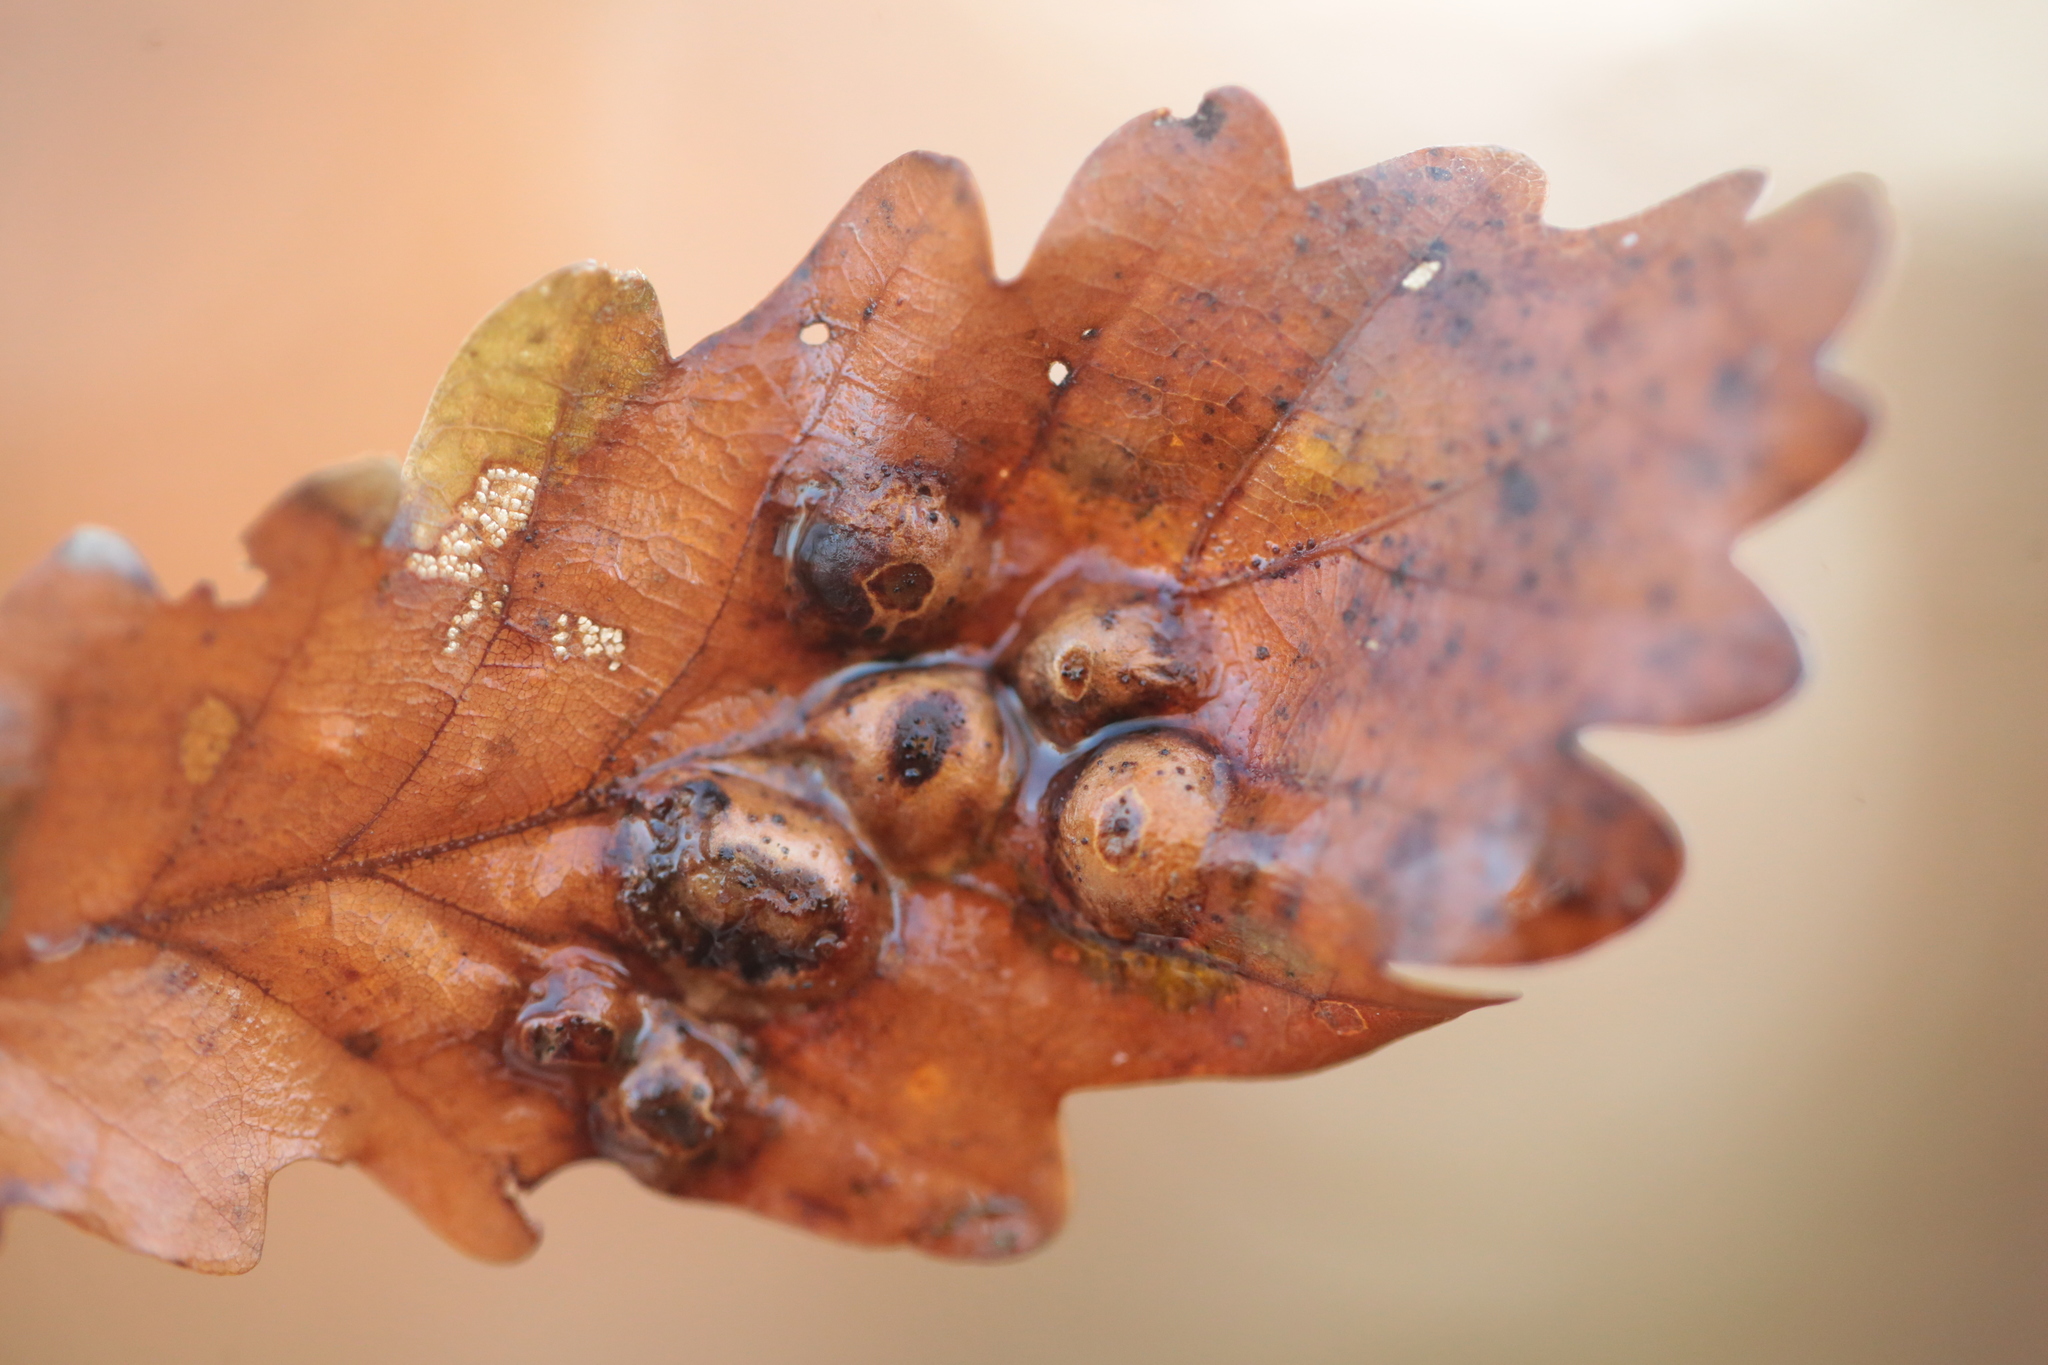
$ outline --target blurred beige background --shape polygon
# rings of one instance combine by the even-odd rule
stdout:
[[[1880,431],[1857,466],[1743,549],[1811,645],[1809,687],[1766,719],[1707,735],[1605,735],[1597,746],[1661,797],[1688,832],[1693,865],[1678,897],[1646,927],[1575,962],[1494,976],[1526,997],[1313,1079],[1085,1095],[1069,1105],[1076,1213],[1063,1239],[1023,1264],[991,1269],[836,1247],[737,1213],[664,1201],[605,1168],[571,1170],[533,1200],[549,1240],[527,1265],[486,1269],[442,1247],[358,1173],[301,1165],[275,1183],[268,1259],[247,1278],[208,1280],[125,1254],[38,1214],[13,1217],[0,1250],[0,1362],[529,1362],[591,1357],[690,1362],[2014,1362],[2048,1360],[2048,248],[2048,5],[1921,0],[1410,1],[700,0],[232,4],[4,0],[0,18],[0,577],[11,577],[85,519],[127,532],[175,591],[202,577],[249,592],[236,535],[266,501],[310,468],[404,445],[443,362],[492,303],[555,265],[591,255],[653,278],[678,348],[738,315],[778,279],[867,172],[912,146],[961,154],[981,176],[1004,269],[1015,269],[1080,157],[1124,118],[1236,81],[1275,107],[1309,181],[1435,142],[1505,142],[1549,169],[1554,220],[1579,225],[1632,211],[1733,165],[1772,168],[1771,202],[1846,170],[1883,176],[1903,224],[1895,265],[1848,335],[1839,366],[1879,397]]]

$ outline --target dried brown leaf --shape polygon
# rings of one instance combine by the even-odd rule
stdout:
[[[404,469],[357,465],[301,485],[249,534],[267,588],[247,606],[161,598],[117,537],[83,532],[0,603],[0,1202],[41,1205],[152,1254],[213,1271],[254,1264],[268,1175],[302,1157],[359,1161],[462,1248],[508,1258],[532,1243],[515,1195],[570,1160],[603,1154],[665,1191],[732,1201],[841,1236],[982,1257],[1030,1248],[1062,1217],[1056,1106],[1074,1088],[1170,1077],[1294,1072],[1351,1057],[1479,1004],[1395,983],[1385,962],[1527,962],[1581,949],[1647,913],[1677,876],[1677,840],[1652,805],[1573,747],[1589,723],[1696,724],[1752,712],[1792,686],[1799,660],[1782,621],[1727,559],[1735,536],[1829,474],[1860,441],[1864,419],[1815,367],[1877,253],[1881,216],[1869,187],[1844,181],[1751,221],[1757,177],[1731,175],[1631,219],[1580,232],[1543,225],[1536,169],[1498,149],[1434,149],[1298,191],[1271,118],[1246,94],[1221,91],[1185,121],[1150,115],[1123,128],[1086,164],[1020,278],[997,281],[973,184],[951,160],[906,156],[864,186],[792,277],[740,323],[672,359],[648,284],[591,264],[550,275],[482,323],[442,381]]]

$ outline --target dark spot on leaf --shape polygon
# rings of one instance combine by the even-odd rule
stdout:
[[[1500,473],[1500,503],[1503,515],[1510,518],[1526,516],[1535,511],[1540,501],[1540,489],[1535,481],[1518,461],[1505,466]]]
[[[939,771],[952,744],[956,730],[966,721],[965,713],[959,701],[949,692],[933,691],[910,700],[897,712],[890,750],[890,768],[899,783],[913,788],[928,780]]]
[[[1737,411],[1754,407],[1761,399],[1759,388],[1742,363],[1738,361],[1729,361],[1718,368],[1713,386],[1712,401],[1715,407],[1724,411]]]
[[[1198,140],[1205,143],[1213,140],[1227,120],[1228,114],[1221,105],[1214,100],[1205,98],[1193,115],[1181,122]]]
[[[878,548],[871,538],[849,527],[830,522],[817,522],[806,529],[791,564],[796,578],[828,618],[843,626],[857,629],[872,618],[872,606],[862,583],[875,571]]]

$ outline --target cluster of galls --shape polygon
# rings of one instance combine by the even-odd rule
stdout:
[[[517,1063],[558,1083],[588,1105],[592,1134],[601,1150],[651,1186],[680,1191],[721,1161],[742,1162],[768,1136],[771,1108],[736,1027],[691,1016],[654,989],[635,988],[622,962],[588,950],[569,948],[553,954],[550,969],[534,985],[510,1035],[509,1048]]]
[[[1231,794],[1229,767],[1201,736],[1169,719],[1196,709],[1210,694],[1199,630],[1159,586],[1077,576],[1036,595],[1006,648],[976,661],[858,665],[810,707],[796,727],[749,752],[649,776],[631,791],[615,850],[624,945],[646,979],[628,985],[622,965],[600,984],[582,959],[539,982],[516,1039],[522,1060],[548,1074],[582,1076],[599,1147],[654,1185],[688,1190],[722,1162],[743,1159],[772,1128],[774,1103],[748,1062],[747,1025],[839,996],[873,974],[894,927],[897,886],[957,874],[985,860],[999,838],[1026,863],[1027,894],[1055,928],[1115,945],[1153,944],[1181,936],[1199,903],[1202,859]],[[882,641],[932,644],[986,574],[981,519],[952,511],[937,479],[904,473],[876,480],[876,488],[800,504],[777,549],[787,560],[795,619],[856,652]],[[1036,809],[1019,808],[1019,789],[1040,794]]]

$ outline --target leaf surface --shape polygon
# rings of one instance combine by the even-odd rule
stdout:
[[[1794,684],[1799,658],[1783,622],[1727,558],[1735,536],[1829,474],[1859,443],[1864,419],[1817,366],[1878,252],[1882,216],[1868,187],[1843,181],[1751,220],[1757,177],[1730,175],[1634,218],[1584,231],[1545,226],[1536,169],[1499,149],[1435,149],[1297,190],[1276,127],[1249,95],[1220,91],[1189,118],[1142,117],[1087,162],[1018,280],[995,279],[979,202],[964,168],[928,154],[899,159],[863,187],[789,279],[741,322],[673,358],[646,281],[590,264],[557,271],[484,320],[441,381],[403,471],[373,463],[322,474],[286,496],[248,536],[267,588],[249,605],[162,599],[117,536],[82,531],[0,606],[0,1202],[45,1206],[143,1251],[211,1271],[255,1263],[268,1175],[302,1158],[360,1161],[459,1247],[503,1259],[532,1244],[516,1195],[568,1161],[605,1155],[664,1191],[731,1201],[840,1236],[981,1257],[1029,1249],[1063,1214],[1056,1107],[1071,1089],[1160,1078],[1294,1072],[1346,1059],[1485,1002],[1400,985],[1386,962],[1527,962],[1578,950],[1630,924],[1667,895],[1680,867],[1676,838],[1655,806],[1574,747],[1589,723],[1704,724],[1757,710]]]

